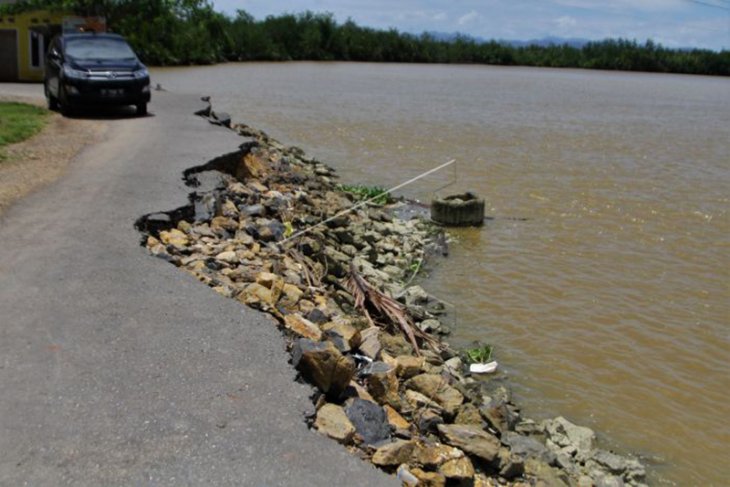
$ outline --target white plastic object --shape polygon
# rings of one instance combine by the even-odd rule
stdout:
[[[470,365],[469,370],[471,373],[480,374],[486,374],[493,373],[497,370],[498,366],[497,361],[492,361],[487,363],[474,363]]]

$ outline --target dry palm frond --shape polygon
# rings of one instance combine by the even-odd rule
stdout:
[[[393,323],[397,323],[401,331],[408,339],[414,348],[416,354],[420,356],[420,350],[417,341],[417,337],[429,343],[432,347],[436,348],[436,341],[432,338],[414,326],[404,306],[371,285],[357,270],[355,265],[351,262],[349,275],[345,285],[355,299],[355,306],[363,312],[370,322],[374,324],[367,307],[368,303],[376,310]]]
[[[301,252],[295,249],[288,249],[287,254],[298,264],[299,264],[309,287],[312,288],[321,288],[322,286],[321,277],[309,264]]]

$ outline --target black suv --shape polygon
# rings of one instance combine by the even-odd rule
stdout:
[[[150,97],[150,80],[148,71],[121,35],[108,34],[82,33],[84,34],[66,34],[57,37],[51,42],[46,60],[44,86],[49,108],[54,109],[59,108],[63,113],[67,113],[76,105],[136,105],[137,115],[145,115]]]

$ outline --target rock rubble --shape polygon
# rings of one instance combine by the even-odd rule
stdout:
[[[241,151],[187,174],[188,181],[196,185],[196,172],[217,171],[220,183],[211,191],[193,194],[190,208],[154,214],[137,222],[149,251],[183,269],[220,294],[273,315],[289,338],[293,364],[303,379],[315,387],[316,412],[311,426],[384,470],[398,475],[405,485],[437,486],[452,485],[619,485],[642,486],[646,473],[639,461],[596,448],[595,433],[559,417],[539,424],[523,417],[500,379],[480,380],[470,377],[458,354],[438,337],[449,329],[438,319],[444,308],[419,286],[404,286],[414,266],[444,241],[437,228],[422,219],[400,220],[392,207],[367,206],[337,217],[354,204],[354,197],[338,188],[335,171],[293,147],[286,147],[262,132],[244,125],[232,125],[233,130],[255,141],[243,145]],[[347,282],[354,276],[375,290],[357,294]],[[307,232],[296,238],[288,238],[306,228]]]

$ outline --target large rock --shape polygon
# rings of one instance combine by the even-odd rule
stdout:
[[[406,289],[403,296],[403,301],[404,299],[406,305],[410,306],[415,305],[420,305],[428,303],[430,298],[427,292],[420,286],[416,285],[417,286],[412,286]]]
[[[442,407],[436,402],[430,399],[424,395],[418,392],[411,390],[406,390],[405,395],[406,400],[411,407],[415,409],[430,408],[439,411],[443,411]]]
[[[383,349],[393,356],[413,354],[413,348],[401,334],[393,335],[386,333],[380,333],[380,340]]]
[[[379,338],[381,333],[378,327],[374,326],[361,331],[361,342],[358,348],[362,354],[374,360],[375,360],[379,357],[382,347]]]
[[[501,438],[502,442],[509,447],[512,453],[526,460],[530,458],[540,460],[551,465],[555,460],[555,454],[548,449],[545,445],[533,437],[525,436],[513,432],[509,432]]]
[[[299,302],[302,297],[304,293],[300,288],[292,284],[284,283],[282,290],[282,295],[280,298],[278,305],[282,308],[288,310],[293,310]]]
[[[620,456],[610,452],[602,450],[594,452],[592,459],[611,474],[620,475],[627,469],[627,460]]]
[[[285,327],[300,336],[315,341],[320,341],[322,338],[322,332],[318,326],[298,314],[289,314],[284,317]]]
[[[458,411],[454,420],[454,424],[469,424],[476,425],[481,427],[483,423],[482,417],[477,407],[470,403],[466,403],[460,407]]]
[[[238,228],[238,223],[233,219],[228,217],[220,216],[216,216],[211,220],[210,227],[214,232],[228,231],[235,232]]]
[[[444,424],[442,414],[439,410],[431,409],[425,409],[418,412],[416,416],[417,426],[422,433],[436,433],[438,425]]]
[[[168,231],[161,231],[159,235],[161,242],[166,245],[171,245],[176,248],[181,249],[185,248],[190,243],[189,239],[187,235],[181,231],[176,229],[172,229]]]
[[[342,407],[328,403],[321,407],[317,413],[316,419],[314,425],[319,431],[341,443],[346,444],[350,442],[355,432],[355,428],[349,420]]]
[[[499,464],[499,472],[500,476],[506,479],[511,479],[520,476],[524,473],[524,458],[504,447],[500,449],[498,456]]]
[[[497,458],[499,451],[501,445],[499,439],[485,431],[478,426],[472,425],[439,425],[438,430],[443,440],[448,444],[455,446],[488,462],[491,462]]]
[[[240,180],[255,179],[265,176],[267,174],[268,168],[265,162],[258,156],[252,153],[248,153],[242,158],[241,162],[236,169],[236,179]]]
[[[590,428],[575,425],[563,417],[559,417],[545,422],[545,432],[548,439],[555,445],[562,448],[566,448],[575,449],[575,456],[579,461],[584,460],[590,457],[594,449],[595,433]]]
[[[415,446],[415,442],[411,440],[396,440],[395,442],[384,445],[376,450],[372,457],[372,463],[381,467],[390,466],[395,466],[407,463],[410,461]]]
[[[595,477],[595,487],[625,487],[623,480],[619,477],[610,475],[599,475]]]
[[[432,467],[437,468],[448,461],[462,458],[466,455],[463,451],[457,448],[439,443],[424,443],[420,442],[414,450],[412,460],[417,463],[426,467]]]
[[[453,416],[459,407],[463,402],[464,398],[462,394],[453,387],[449,385],[446,379],[439,375],[433,374],[422,374],[409,379],[405,384],[406,387],[420,393],[429,398],[432,398],[441,405],[446,414]]]
[[[418,486],[421,487],[445,487],[446,483],[446,477],[442,474],[438,472],[431,472],[425,471],[419,468],[411,468],[410,471],[419,481]]]
[[[395,358],[396,370],[396,374],[403,379],[408,379],[420,373],[425,365],[425,358],[411,355],[402,355]]]
[[[351,359],[345,357],[329,342],[315,342],[309,339],[303,338],[296,341],[292,352],[293,364],[300,372],[304,378],[317,387],[329,397],[336,399],[347,387],[355,372],[355,365]]]
[[[269,289],[272,289],[278,287],[283,287],[284,283],[282,278],[274,273],[266,272],[261,272],[256,275],[256,283],[257,283]]]
[[[389,405],[399,411],[402,406],[398,390],[399,386],[399,382],[396,376],[395,368],[383,362],[374,362],[367,367],[368,371],[366,377],[368,390],[378,403]]]
[[[468,457],[457,458],[446,462],[439,467],[438,471],[448,479],[453,479],[458,481],[472,479],[475,473],[473,465],[471,461]]]
[[[417,327],[422,331],[426,333],[438,333],[442,328],[442,324],[438,320],[430,318],[417,323]]]
[[[473,481],[473,487],[497,487],[501,484],[497,480],[489,479],[486,475],[482,474],[475,474]],[[527,483],[514,483],[515,486],[523,487],[531,484]],[[549,487],[547,486],[540,486],[543,487]]]
[[[271,290],[257,283],[251,283],[244,288],[235,299],[245,304],[252,306],[261,306],[265,308],[273,308],[275,303]]]
[[[321,326],[328,340],[332,341],[341,352],[346,353],[358,347],[361,342],[361,336],[360,331],[355,328],[348,323],[344,322],[328,322]]]
[[[355,381],[353,379],[350,383],[346,391],[345,392],[345,396],[349,398],[352,397],[352,398],[357,397],[371,402],[375,402],[375,400],[369,393],[366,388],[365,388]]]
[[[374,444],[389,438],[390,436],[390,427],[388,423],[387,416],[383,408],[377,404],[363,399],[355,398],[348,401],[345,411],[348,417],[356,429],[357,434],[362,438],[363,443],[368,444]]]
[[[535,459],[528,459],[525,463],[524,467],[526,475],[533,477],[538,481],[537,485],[543,484],[552,487],[568,487],[570,483],[568,476],[565,472],[559,470],[552,467],[546,463]]]
[[[383,407],[386,413],[387,419],[390,426],[395,430],[408,430],[411,426],[409,422],[402,416],[392,407],[388,405],[384,405]]]
[[[284,287],[286,283],[280,276],[267,272],[261,272],[256,277],[256,283],[270,290],[271,295],[272,305],[277,303],[283,292]]]
[[[233,251],[225,251],[220,253],[215,257],[218,261],[231,264],[234,263],[238,262],[238,258],[235,252]]]
[[[500,400],[491,400],[488,404],[480,408],[480,412],[484,419],[497,431],[502,435],[513,429],[518,418],[510,411],[508,404]]]

